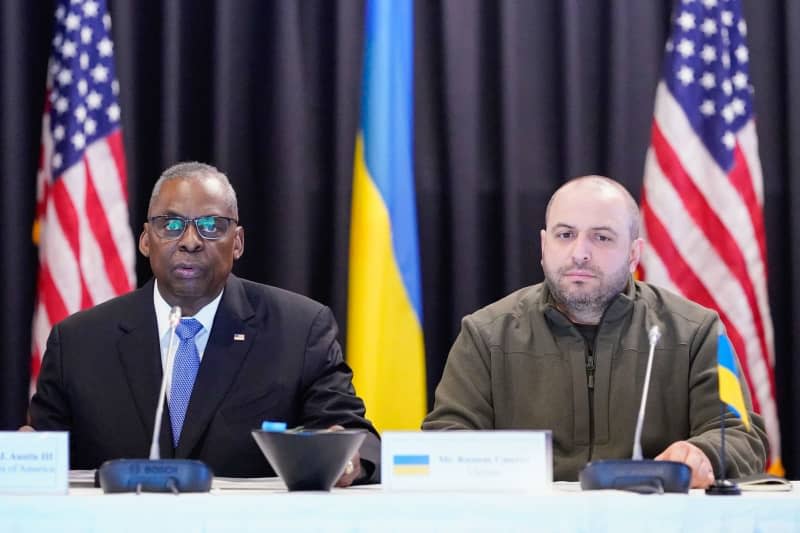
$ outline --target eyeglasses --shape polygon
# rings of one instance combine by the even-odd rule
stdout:
[[[188,218],[172,215],[161,215],[148,218],[148,221],[158,237],[164,240],[172,240],[179,239],[184,233],[190,223],[194,223],[196,230],[201,237],[206,240],[216,240],[222,238],[227,232],[230,227],[238,224],[238,220],[227,217],[212,215],[203,216],[195,218]]]

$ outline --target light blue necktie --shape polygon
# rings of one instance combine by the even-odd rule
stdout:
[[[169,402],[169,408],[174,447],[177,447],[191,394],[200,363],[199,353],[193,339],[203,327],[201,323],[192,317],[188,319],[181,319],[176,329],[176,334],[180,340],[175,356]]]

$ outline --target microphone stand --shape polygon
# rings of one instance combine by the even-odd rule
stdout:
[[[176,495],[182,492],[209,492],[214,475],[208,466],[199,460],[179,459],[161,459],[159,443],[166,392],[171,385],[175,353],[178,349],[176,330],[181,318],[181,308],[174,305],[169,314],[170,337],[155,417],[149,459],[115,459],[104,462],[98,470],[99,483],[105,493],[136,492],[171,492]]]
[[[156,460],[160,459],[160,437],[164,406],[167,400],[167,392],[171,387],[172,378],[175,354],[177,350],[177,339],[176,329],[180,321],[181,315],[181,310],[179,306],[174,306],[171,310],[169,315],[170,339],[165,360],[164,371],[159,394],[159,399],[155,415],[154,426],[149,459]]]
[[[721,465],[721,471],[720,476],[716,479],[714,483],[705,490],[706,494],[711,495],[740,495],[741,491],[737,484],[725,478],[726,468],[725,441],[725,419],[726,409],[725,405],[722,401],[722,410],[720,419],[721,429],[720,461]]]

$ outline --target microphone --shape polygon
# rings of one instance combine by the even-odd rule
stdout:
[[[649,352],[643,389],[634,437],[632,460],[601,460],[589,462],[579,475],[582,490],[597,490],[608,489],[627,490],[640,493],[659,493],[671,492],[688,493],[691,480],[691,470],[686,464],[674,461],[643,460],[641,445],[641,435],[644,419],[655,349],[661,335],[658,326],[653,325],[648,332]]]
[[[159,399],[155,416],[153,435],[151,440],[150,457],[151,461],[160,459],[160,433],[162,422],[164,405],[166,402],[166,392],[171,386],[175,354],[177,350],[177,344],[178,338],[176,333],[176,329],[180,321],[182,313],[180,306],[173,306],[170,310],[168,321],[170,329],[170,337],[165,362],[165,367],[162,378],[159,395]]]
[[[634,438],[634,442],[632,460],[642,460],[643,456],[641,448],[641,435],[645,412],[646,402],[649,392],[649,386],[651,378],[652,364],[654,357],[654,353],[655,347],[661,335],[658,326],[652,326],[648,333],[649,347],[649,352],[642,397],[638,414]]]
[[[105,461],[98,471],[99,483],[105,493],[136,492],[172,492],[176,494],[183,492],[209,492],[213,476],[209,467],[200,461],[185,459],[161,459],[159,444],[164,406],[166,402],[166,392],[171,386],[175,354],[178,348],[178,339],[176,330],[181,318],[181,310],[179,306],[172,306],[169,316],[170,337],[155,416],[149,459],[120,459]]]

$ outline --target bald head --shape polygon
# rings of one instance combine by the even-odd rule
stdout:
[[[559,188],[551,197],[546,207],[545,220],[545,225],[549,226],[551,222],[550,217],[551,207],[560,195],[585,195],[590,198],[616,200],[620,201],[620,206],[626,209],[628,215],[631,241],[638,239],[640,232],[640,212],[637,202],[626,188],[616,181],[603,176],[591,175],[571,179]]]

